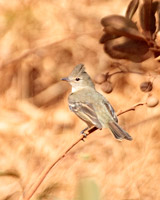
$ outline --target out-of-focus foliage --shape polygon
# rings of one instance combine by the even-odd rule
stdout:
[[[130,60],[134,62],[141,62],[151,57],[156,56],[154,57],[160,56],[160,45],[156,42],[157,34],[159,30],[159,25],[160,17],[159,19],[160,1],[144,0],[140,8],[140,15],[139,19],[141,27],[137,27],[137,22],[134,22],[132,19],[137,9],[139,4],[139,0],[132,0],[129,5],[127,9],[125,17],[118,15],[111,15],[106,17],[101,20],[101,23],[104,27],[104,31],[105,33],[100,40],[100,43],[104,44],[104,48],[105,52],[113,58]],[[157,14],[157,19],[156,17]]]
[[[98,187],[96,183],[92,180],[88,179],[85,179],[80,181],[77,189],[76,196],[74,200],[91,200],[89,199],[96,200],[100,200],[100,196]]]
[[[101,92],[102,83],[106,92],[110,92],[110,94],[103,93],[111,103],[116,112],[128,108],[138,102],[147,100],[147,104],[120,116],[119,123],[133,138],[132,142],[125,141],[121,142],[116,141],[108,130],[97,131],[90,135],[85,141],[79,144],[60,162],[50,172],[32,199],[59,200],[67,200],[74,199],[78,181],[88,176],[96,182],[91,184],[98,192],[101,200],[112,199],[135,199],[160,200],[159,184],[160,176],[159,172],[160,164],[159,158],[160,140],[159,130],[160,106],[157,102],[160,98],[160,70],[159,57],[151,57],[143,62],[135,64],[129,60],[114,60],[107,56],[99,42],[102,32],[100,21],[103,17],[111,14],[124,16],[126,6],[131,0],[114,0],[110,1],[102,0],[84,0],[80,1],[64,0],[30,0],[22,1],[16,0],[12,1],[0,1],[0,132],[0,200],[8,199],[16,200],[30,189],[46,166],[53,162],[72,143],[79,137],[79,132],[87,126],[69,111],[67,100],[70,89],[68,85],[60,81],[61,77],[66,77],[77,64],[84,63],[87,71],[93,79],[99,75],[96,86],[97,90]],[[134,45],[133,39],[142,44],[143,48],[138,53],[144,53],[144,59],[148,52],[148,43],[144,42],[145,34],[139,30],[140,25],[132,22],[138,21],[136,9],[137,2],[133,1],[133,5],[127,12],[124,23],[130,23],[127,29],[120,27],[117,33],[124,33],[124,38],[129,37],[128,43]],[[152,91],[144,92],[139,88],[142,82],[152,82]],[[157,32],[155,42],[159,44],[159,33]],[[119,42],[120,36],[114,38]],[[121,55],[125,54],[125,48]],[[110,44],[107,48],[111,48]]]

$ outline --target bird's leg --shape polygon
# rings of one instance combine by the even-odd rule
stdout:
[[[91,133],[97,130],[98,128],[94,126],[92,127],[87,131],[90,133]],[[100,128],[100,130],[101,130],[101,129]]]
[[[87,137],[87,133],[86,135],[85,131],[88,130],[88,133],[91,133],[97,130],[98,128],[94,126],[90,127],[87,127],[80,132],[83,136],[82,140],[84,141],[84,137],[85,139]],[[101,129],[100,128],[100,130],[101,130]]]
[[[84,132],[89,129],[88,128],[87,126],[86,128],[81,131],[80,133],[85,137],[87,137],[86,133]]]

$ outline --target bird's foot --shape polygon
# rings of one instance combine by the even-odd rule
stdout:
[[[88,137],[86,136],[88,135],[84,132],[89,129],[88,128],[88,127],[84,129],[80,132],[83,136],[82,140],[84,141],[84,138]]]
[[[85,132],[87,129],[88,131],[88,127],[84,129],[80,132],[83,136],[87,137],[86,133]]]

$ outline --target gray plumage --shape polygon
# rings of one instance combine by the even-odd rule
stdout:
[[[93,126],[97,127],[99,129],[105,128],[109,128],[113,134],[115,138],[120,140],[123,139],[132,140],[132,137],[118,125],[118,120],[115,112],[113,108],[110,103],[106,100],[106,98],[95,90],[95,88],[94,84],[89,76],[86,72],[83,64],[80,64],[76,66],[68,77],[63,79],[63,80],[67,80],[72,86],[72,93],[70,94],[68,99],[69,105],[70,110],[72,111],[87,124],[89,128]]]

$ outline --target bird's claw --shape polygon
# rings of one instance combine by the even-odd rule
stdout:
[[[86,128],[80,132],[83,136],[82,140],[85,141],[84,138],[88,137],[86,136],[88,135],[84,132],[89,128]]]

